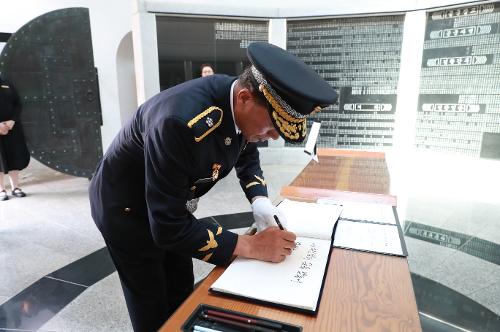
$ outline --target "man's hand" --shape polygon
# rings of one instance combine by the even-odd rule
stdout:
[[[263,231],[252,236],[248,235],[242,235],[238,236],[238,241],[235,250],[233,254],[244,257],[257,259],[258,260],[274,262],[280,262],[284,260],[286,256],[290,255],[295,246],[296,235],[291,232],[281,230],[277,227],[269,227]]]
[[[286,217],[277,209],[267,197],[262,196],[255,199],[252,203],[252,209],[256,227],[257,227],[257,232],[260,232],[271,226],[278,226],[274,218],[274,214],[278,217],[283,227],[286,229],[287,223]]]
[[[0,135],[7,135],[10,129],[6,123],[7,122],[1,122],[0,125]]]
[[[8,129],[8,130],[12,130],[13,126],[14,128],[15,122],[14,120],[8,120],[2,123],[5,123],[7,125]]]

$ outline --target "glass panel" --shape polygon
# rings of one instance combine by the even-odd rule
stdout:
[[[162,90],[191,79],[201,76],[201,64],[208,63],[215,66],[215,72],[235,76],[240,74],[249,63],[246,54],[246,48],[253,41],[268,41],[268,21],[235,20],[215,18],[196,18],[157,16],[157,24],[160,79],[160,86]]]
[[[287,27],[287,49],[310,65],[339,92],[339,103],[328,108],[310,119],[322,123],[318,144],[319,147],[332,147],[358,149],[379,149],[386,146],[391,146],[394,126],[394,117],[396,109],[396,93],[398,84],[404,16],[385,16],[381,17],[347,18],[301,21],[289,21]]]

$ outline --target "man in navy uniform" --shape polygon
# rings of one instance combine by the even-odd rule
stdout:
[[[267,197],[267,190],[255,142],[281,137],[290,142],[302,142],[306,135],[306,116],[336,101],[336,93],[322,78],[296,57],[276,46],[258,42],[248,46],[248,57],[253,64],[237,78],[224,75],[214,75],[189,81],[161,92],[144,103],[128,124],[124,126],[112,143],[99,165],[89,187],[92,216],[103,236],[119,275],[134,331],[156,331],[193,290],[192,257],[218,265],[227,264],[233,255],[280,263],[295,247],[295,234],[277,227],[272,215],[280,214]],[[254,235],[238,235],[212,223],[198,220],[193,216],[191,203],[206,192],[234,168],[254,213],[259,232]]]

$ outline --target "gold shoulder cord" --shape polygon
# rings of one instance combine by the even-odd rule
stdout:
[[[283,110],[283,109],[275,99],[269,92],[265,86],[261,85],[259,88],[264,95],[265,97],[272,106],[275,111],[277,111],[280,116],[286,120],[291,122],[294,123],[302,123],[304,119],[297,119],[288,114],[287,112]]]
[[[275,99],[269,92],[265,86],[261,84],[259,87],[259,89],[264,95],[273,108],[272,115],[276,122],[280,130],[287,138],[293,139],[297,139],[300,137],[299,132],[300,131],[304,137],[306,133],[306,119],[297,119],[288,114]]]
[[[201,119],[212,112],[212,111],[216,110],[220,111],[220,116],[221,114],[219,121],[215,124],[202,135],[198,137],[195,137],[195,142],[199,142],[202,140],[209,134],[218,127],[221,123],[223,118],[223,114],[222,109],[219,108],[215,106],[212,106],[207,109],[188,122],[188,127],[191,128],[195,124]]]

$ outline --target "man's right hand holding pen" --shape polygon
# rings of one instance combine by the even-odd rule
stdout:
[[[289,255],[295,247],[296,234],[285,230],[286,224],[286,219],[272,203],[267,197],[258,197],[252,203],[253,212],[257,227],[257,232],[254,236],[244,235],[240,235],[235,249],[234,254],[239,256],[266,261],[277,262],[281,262]],[[275,216],[279,220],[276,222]]]

